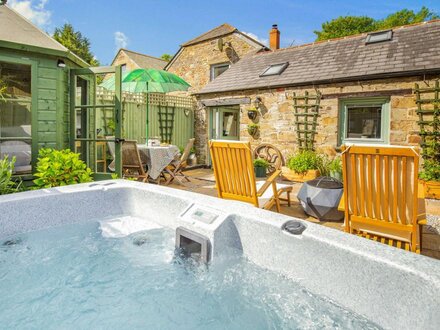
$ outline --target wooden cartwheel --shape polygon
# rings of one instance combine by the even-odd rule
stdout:
[[[282,154],[279,149],[270,144],[264,143],[257,146],[254,151],[254,159],[262,159],[266,160],[269,164],[267,172],[270,176],[275,170],[280,170],[284,163],[284,159]]]

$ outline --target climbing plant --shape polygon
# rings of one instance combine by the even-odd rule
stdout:
[[[417,112],[419,118],[418,123],[420,129],[419,134],[421,138],[422,155],[424,160],[423,169],[420,175],[421,178],[426,181],[440,181],[440,99],[440,84],[438,80],[434,83],[434,87],[422,88],[417,84],[415,84],[414,92],[416,96]]]

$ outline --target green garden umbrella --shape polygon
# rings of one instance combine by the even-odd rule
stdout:
[[[149,114],[148,93],[152,92],[161,93],[166,93],[176,91],[187,91],[190,86],[186,81],[174,74],[163,70],[151,69],[136,69],[122,74],[122,91],[134,93],[147,93],[146,116],[147,120],[146,125],[146,138],[148,143],[148,118]],[[108,90],[115,90],[115,78],[114,76],[105,80],[99,85]]]

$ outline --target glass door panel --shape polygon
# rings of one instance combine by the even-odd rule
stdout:
[[[80,153],[82,158],[92,170],[95,174],[95,179],[110,178],[113,172],[122,177],[121,157],[122,125],[121,92],[120,67],[97,67],[99,68],[77,69],[73,69],[72,72],[71,82],[74,86],[71,90],[73,102],[71,105],[71,115],[72,123],[71,130],[72,147],[76,152]],[[115,91],[106,90],[96,83],[113,75],[115,76]]]
[[[239,106],[229,106],[227,107],[217,107],[212,109],[211,118],[211,139],[230,140],[239,140],[239,121],[240,123],[239,114]]]

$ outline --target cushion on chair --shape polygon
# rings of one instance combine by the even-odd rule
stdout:
[[[262,196],[258,197],[259,207],[262,208],[266,205],[265,204],[269,202],[273,196],[273,189],[271,184],[266,190],[263,194]],[[277,191],[280,191],[280,189],[292,187],[292,185],[288,184],[284,184],[276,183],[277,189]],[[257,191],[264,185],[265,181],[257,181],[256,184]]]

